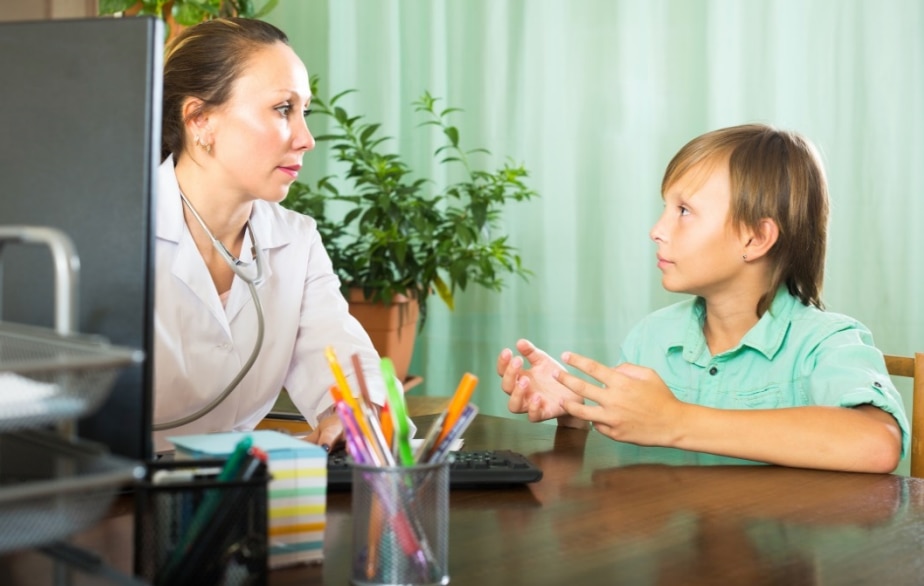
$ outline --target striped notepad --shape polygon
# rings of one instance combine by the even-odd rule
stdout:
[[[327,452],[318,446],[275,431],[258,430],[251,432],[236,432],[178,436],[167,438],[176,446],[176,459],[224,458],[231,454],[239,440],[246,435],[253,437],[253,444],[266,452],[269,457],[269,472],[272,477],[268,486],[269,533],[268,537],[269,553],[268,562],[270,569],[322,560],[325,525],[327,470]]]

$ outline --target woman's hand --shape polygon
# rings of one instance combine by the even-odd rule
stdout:
[[[509,396],[508,409],[514,413],[526,413],[530,421],[537,422],[559,417],[559,425],[582,426],[582,422],[576,425],[561,406],[564,401],[581,402],[581,398],[558,381],[557,377],[564,371],[564,367],[524,338],[517,342],[516,347],[521,356],[514,356],[510,349],[504,349],[500,354],[497,361],[497,371],[501,378],[501,388]],[[529,364],[529,369],[524,368],[524,358]]]
[[[319,445],[329,452],[333,447],[343,442],[343,428],[342,423],[337,413],[331,410],[328,410],[321,414],[317,427],[308,434],[305,439],[308,441]]]

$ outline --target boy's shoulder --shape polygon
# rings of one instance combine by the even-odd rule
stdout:
[[[867,327],[859,320],[849,315],[833,311],[818,308],[812,305],[807,306],[798,301],[794,304],[789,318],[795,327],[802,327],[817,330],[837,331],[845,329],[859,329],[868,331]]]

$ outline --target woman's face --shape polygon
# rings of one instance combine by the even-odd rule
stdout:
[[[277,202],[284,199],[290,186],[298,176],[304,153],[315,147],[315,141],[306,124],[305,116],[311,97],[308,73],[303,63],[288,45],[280,42],[260,49],[252,55],[238,78],[233,82],[231,95],[228,101],[207,116],[212,139],[212,155],[221,169],[222,182],[229,192],[236,192],[244,202],[255,199]]]

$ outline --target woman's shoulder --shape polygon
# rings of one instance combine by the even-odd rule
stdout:
[[[278,247],[290,244],[298,246],[314,246],[320,239],[315,220],[309,216],[287,209],[276,203],[259,200],[254,202],[254,206],[251,218],[251,222],[255,230],[259,234],[264,247]]]

